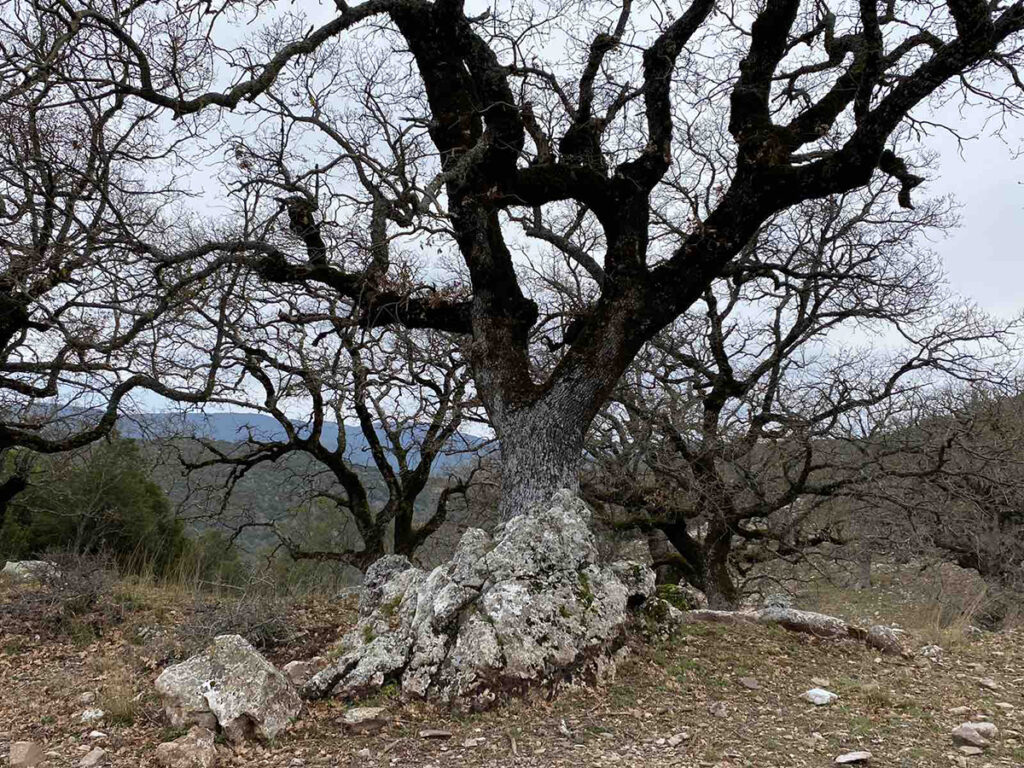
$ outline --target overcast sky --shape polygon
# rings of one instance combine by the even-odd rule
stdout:
[[[1024,143],[1024,125],[1019,121],[1008,126],[1001,138],[977,123],[961,127],[980,137],[964,144],[961,156],[955,140],[947,135],[934,137],[927,143],[941,153],[936,175],[924,190],[929,195],[953,194],[960,203],[961,226],[947,239],[935,244],[935,249],[943,256],[952,288],[962,295],[973,299],[986,310],[1001,315],[1014,315],[1024,308],[1024,159],[1015,159],[1016,152]],[[951,110],[945,110],[954,120],[958,116]]]

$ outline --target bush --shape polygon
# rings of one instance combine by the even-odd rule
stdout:
[[[9,559],[35,559],[54,549],[81,554],[109,553],[121,570],[136,572],[147,569],[158,575],[165,575],[192,549],[191,541],[185,536],[183,523],[175,518],[171,505],[165,494],[150,477],[141,453],[133,440],[115,438],[67,456],[39,458],[32,468],[26,489],[9,501],[0,523],[0,556]]]

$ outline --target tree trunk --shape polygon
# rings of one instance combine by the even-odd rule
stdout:
[[[727,525],[722,521],[714,519],[708,523],[708,529],[704,539],[703,579],[705,583],[704,591],[708,601],[708,607],[715,610],[732,610],[738,605],[739,592],[734,583],[728,567],[732,543],[732,533]]]
[[[499,429],[501,452],[501,492],[498,515],[503,522],[546,504],[557,490],[567,488],[578,494],[584,435],[587,424],[572,408],[556,408],[548,401],[542,400],[530,407],[518,410],[502,419]]]

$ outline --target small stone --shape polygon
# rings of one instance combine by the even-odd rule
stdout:
[[[981,678],[977,680],[979,686],[988,690],[997,692],[1002,690],[1002,685],[991,678]]]
[[[690,739],[690,734],[685,732],[680,732],[668,738],[667,741],[668,746],[675,748],[676,747]]]
[[[363,748],[357,752],[357,756],[361,758],[367,760],[371,758],[372,754],[369,748]]]
[[[827,688],[831,685],[830,679],[826,678],[818,677],[811,677],[811,683],[816,687],[823,688]]]
[[[822,688],[812,688],[802,694],[801,698],[817,706],[823,706],[831,704],[839,698],[838,695]]]
[[[357,707],[347,710],[342,717],[342,721],[346,729],[354,733],[367,733],[374,732],[383,728],[387,721],[385,716],[386,708],[382,707]]]
[[[477,737],[475,738],[469,738],[462,742],[462,746],[465,748],[473,748],[478,747],[482,745],[486,742],[486,739],[482,737]]]
[[[10,764],[11,768],[30,768],[45,759],[42,749],[36,742],[13,742],[10,746]]]
[[[951,733],[954,743],[970,746],[984,747],[990,744],[988,740],[978,729],[979,725],[984,725],[977,723],[963,723],[953,729]]]
[[[96,693],[91,691],[87,691],[89,692],[84,692],[77,697],[78,703],[86,707],[94,703],[96,699]]]
[[[949,710],[949,713],[955,715],[964,715],[970,713],[972,710],[972,708],[967,706],[959,706],[953,708]]]
[[[967,756],[975,756],[983,754],[984,750],[980,747],[974,746],[962,746],[958,749],[961,753]]]
[[[79,763],[80,768],[92,768],[106,763],[108,759],[106,751],[99,747],[95,747],[84,756]]]
[[[97,730],[92,730],[88,735],[90,739],[103,739],[107,738],[107,734]]]
[[[835,758],[835,763],[840,764],[849,764],[865,762],[869,761],[872,757],[872,753],[868,751],[856,751],[854,752],[846,753]]]
[[[1013,704],[1008,702],[996,702],[995,707],[1006,710],[1012,710],[1015,708]]]
[[[155,754],[156,763],[165,768],[214,768],[217,761],[217,752],[214,742],[214,732],[194,725],[187,734],[173,741],[160,744],[156,749]]]
[[[741,677],[738,681],[742,686],[750,690],[759,690],[761,686],[755,678],[751,677]]]
[[[719,701],[711,704],[708,709],[709,713],[713,716],[723,718],[728,717],[728,708],[726,702]]]
[[[105,717],[105,713],[102,709],[94,708],[90,708],[83,711],[79,716],[80,721],[84,723],[93,723],[101,721]]]
[[[424,729],[419,732],[419,737],[425,739],[448,739],[452,737],[452,732],[447,730],[439,729]]]

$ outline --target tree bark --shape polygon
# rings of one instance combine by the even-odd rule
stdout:
[[[739,594],[728,568],[733,535],[728,526],[722,521],[713,519],[709,524],[704,540],[703,580],[705,584],[704,591],[708,601],[708,607],[715,610],[726,610],[733,609],[738,605]]]
[[[530,407],[520,409],[501,420],[499,430],[501,450],[501,492],[499,504],[499,517],[503,522],[536,509],[549,502],[555,491],[566,487],[575,493],[579,493],[579,474],[584,436],[587,425],[570,407],[560,407],[545,399]]]

